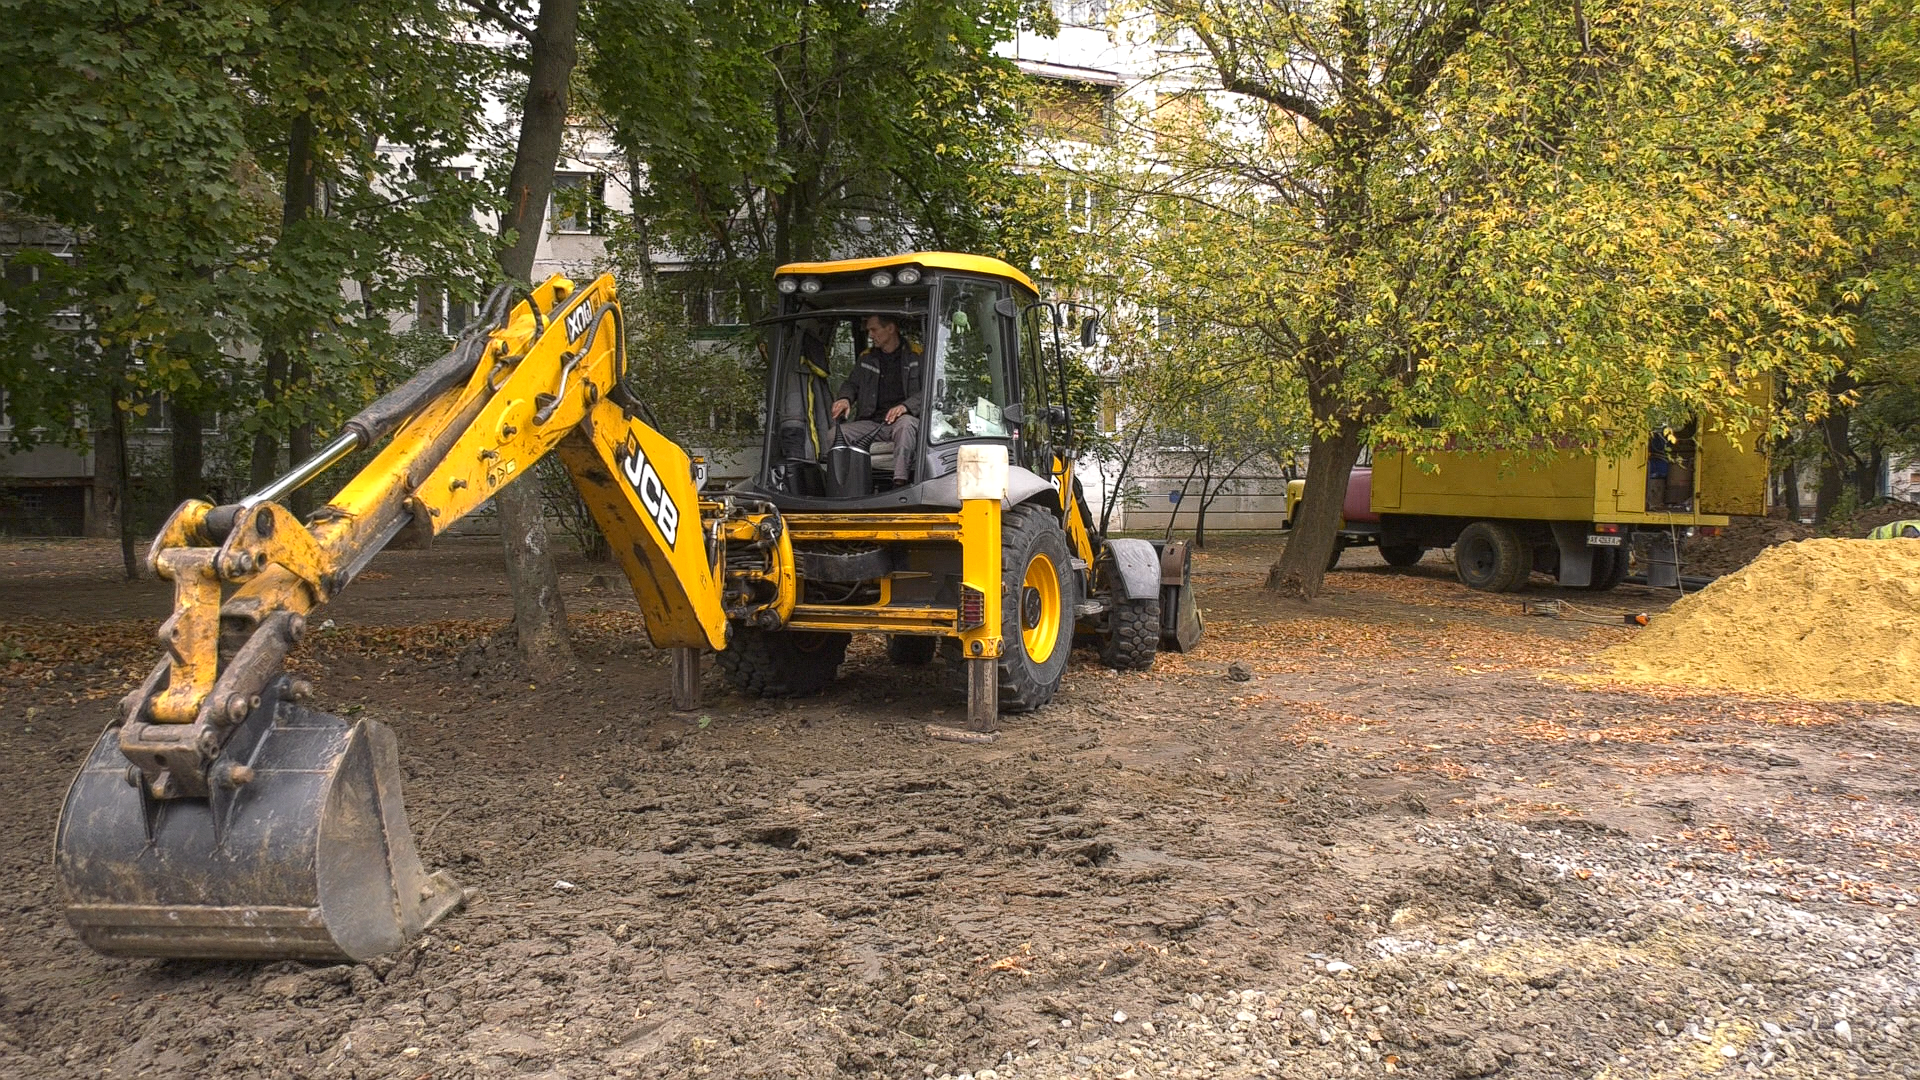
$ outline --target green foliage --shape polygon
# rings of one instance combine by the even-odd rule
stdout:
[[[790,261],[928,247],[991,253],[1001,250],[995,225],[1022,130],[1015,106],[1019,75],[993,48],[1013,34],[1023,8],[1012,0],[915,0],[877,6],[846,0],[694,0],[600,0],[589,8],[584,39],[593,43],[586,65],[594,104],[647,179],[635,205],[658,243],[711,270],[714,283],[739,288],[753,313],[775,265]]]
[[[625,384],[634,397],[647,406],[649,421],[670,437],[692,446],[733,444],[755,441],[761,429],[758,413],[762,403],[766,365],[754,347],[758,335],[735,330],[695,337],[688,323],[685,293],[663,286],[652,271],[646,234],[631,216],[616,223],[608,236],[604,264],[596,270],[614,273],[621,300],[628,360]]]
[[[112,0],[2,1],[9,30],[0,49],[0,216],[30,244],[71,247],[83,256],[54,279],[5,297],[10,316],[0,328],[0,375],[23,437],[37,427],[70,433],[76,406],[104,387],[120,403],[152,391],[274,431],[331,419],[390,379],[388,315],[412,306],[421,280],[449,282],[471,295],[483,280],[488,241],[472,221],[479,188],[435,167],[482,136],[481,92],[500,67],[493,51],[465,43],[453,5],[417,0],[342,5],[306,0],[270,5],[235,0],[188,5]],[[263,386],[253,350],[275,340],[295,350],[306,377],[297,385]],[[309,147],[292,198],[287,191],[290,138]],[[55,310],[77,310],[79,327],[49,317]]]

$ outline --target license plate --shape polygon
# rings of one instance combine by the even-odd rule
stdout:
[[[1588,534],[1586,543],[1590,546],[1601,546],[1618,547],[1623,545],[1623,536],[1616,534]]]

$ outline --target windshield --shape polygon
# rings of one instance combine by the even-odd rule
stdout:
[[[936,331],[938,338],[936,383],[929,419],[931,438],[936,442],[971,437],[1003,437],[1008,433],[1002,409],[1015,398],[1003,319],[994,307],[1004,293],[1004,287],[995,283],[948,278],[942,291]]]

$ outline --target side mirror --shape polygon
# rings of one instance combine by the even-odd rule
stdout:
[[[1091,347],[1096,344],[1097,334],[1097,317],[1089,316],[1082,320],[1080,327],[1080,344],[1084,347]]]
[[[1010,298],[1003,297],[997,301],[994,306],[997,314],[1007,318],[1014,318],[1018,316],[1019,308],[1015,301]]]

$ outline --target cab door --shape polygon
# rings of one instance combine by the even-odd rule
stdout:
[[[1016,457],[1020,463],[1041,477],[1051,476],[1053,445],[1052,426],[1047,417],[1047,408],[1051,401],[1048,384],[1044,348],[1049,309],[1042,305],[1031,305],[1021,312],[1019,323],[1019,399],[1025,421],[1020,425]]]

